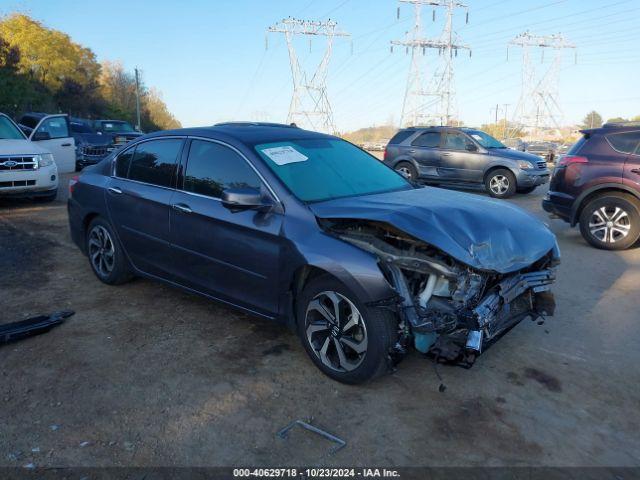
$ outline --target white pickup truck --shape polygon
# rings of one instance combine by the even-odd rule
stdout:
[[[30,197],[39,198],[45,201],[52,201],[56,198],[58,183],[58,169],[52,153],[37,142],[29,140],[20,129],[7,115],[0,113],[0,197]]]

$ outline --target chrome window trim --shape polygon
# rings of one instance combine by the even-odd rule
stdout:
[[[164,187],[153,184],[116,176],[115,172],[116,164],[118,158],[129,150],[136,147],[141,144],[146,143],[150,141],[168,139],[176,139],[185,140],[188,138],[185,136],[179,136],[173,135],[171,136],[164,136],[154,137],[142,140],[135,143],[131,145],[126,145],[127,148],[120,151],[115,155],[111,161],[110,176],[111,178],[115,178],[120,180],[129,181],[141,184],[147,185],[156,186],[160,188],[167,188],[172,190],[176,189],[169,187]],[[180,165],[180,157],[177,160],[176,166]]]
[[[631,152],[626,152],[618,150],[611,142],[609,139],[610,136],[619,135],[630,133],[640,133],[640,130],[630,130],[632,131],[619,132],[611,133],[603,135],[605,139],[612,149],[618,153],[625,155],[629,155],[640,156],[640,141],[635,149]]]

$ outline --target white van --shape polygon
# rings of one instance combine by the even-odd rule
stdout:
[[[7,115],[0,113],[0,197],[37,197],[45,201],[52,201],[56,198],[58,183],[58,170],[52,153],[35,142],[29,140],[20,129]]]

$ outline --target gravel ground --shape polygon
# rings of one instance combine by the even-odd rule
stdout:
[[[524,321],[481,356],[473,368],[440,367],[446,391],[441,392],[433,365],[417,354],[409,355],[395,373],[364,386],[345,386],[329,380],[312,365],[295,335],[282,327],[151,281],[140,279],[119,287],[104,286],[94,277],[87,261],[72,243],[68,233],[63,187],[58,200],[51,204],[0,202],[0,324],[55,310],[74,309],[77,313],[63,325],[43,335],[0,348],[0,466],[74,466],[359,465],[431,466],[450,465],[640,466],[639,312],[640,248],[614,253],[589,248],[576,230],[557,220],[550,221],[564,255],[555,292],[558,304],[557,315],[542,324]],[[294,419],[312,417],[319,426],[347,440],[347,447],[329,457],[330,444],[307,432],[295,429],[287,440],[276,438],[276,432]],[[540,206],[543,189],[528,195],[511,200],[546,220]]]

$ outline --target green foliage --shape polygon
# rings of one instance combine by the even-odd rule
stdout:
[[[23,14],[13,14],[0,19],[0,111],[16,117],[27,111],[62,112],[81,117],[123,119],[135,124],[135,78],[130,72],[126,72],[120,64],[107,62],[103,65],[99,64],[91,50],[76,43],[65,33],[51,29]],[[155,91],[149,92],[141,86],[141,121],[143,129],[147,131],[176,127],[180,124],[168,111],[159,94]]]
[[[582,128],[586,129],[593,128],[598,128],[602,126],[603,122],[602,116],[596,111],[590,111],[585,117],[582,124]]]
[[[486,124],[481,125],[480,131],[481,130],[487,133],[497,139],[512,138],[518,138],[523,136],[524,134],[523,130],[520,127],[509,122],[505,122],[504,120],[500,120],[498,123]]]
[[[613,123],[626,122],[630,120],[620,117],[615,117],[607,120],[607,123]]]

